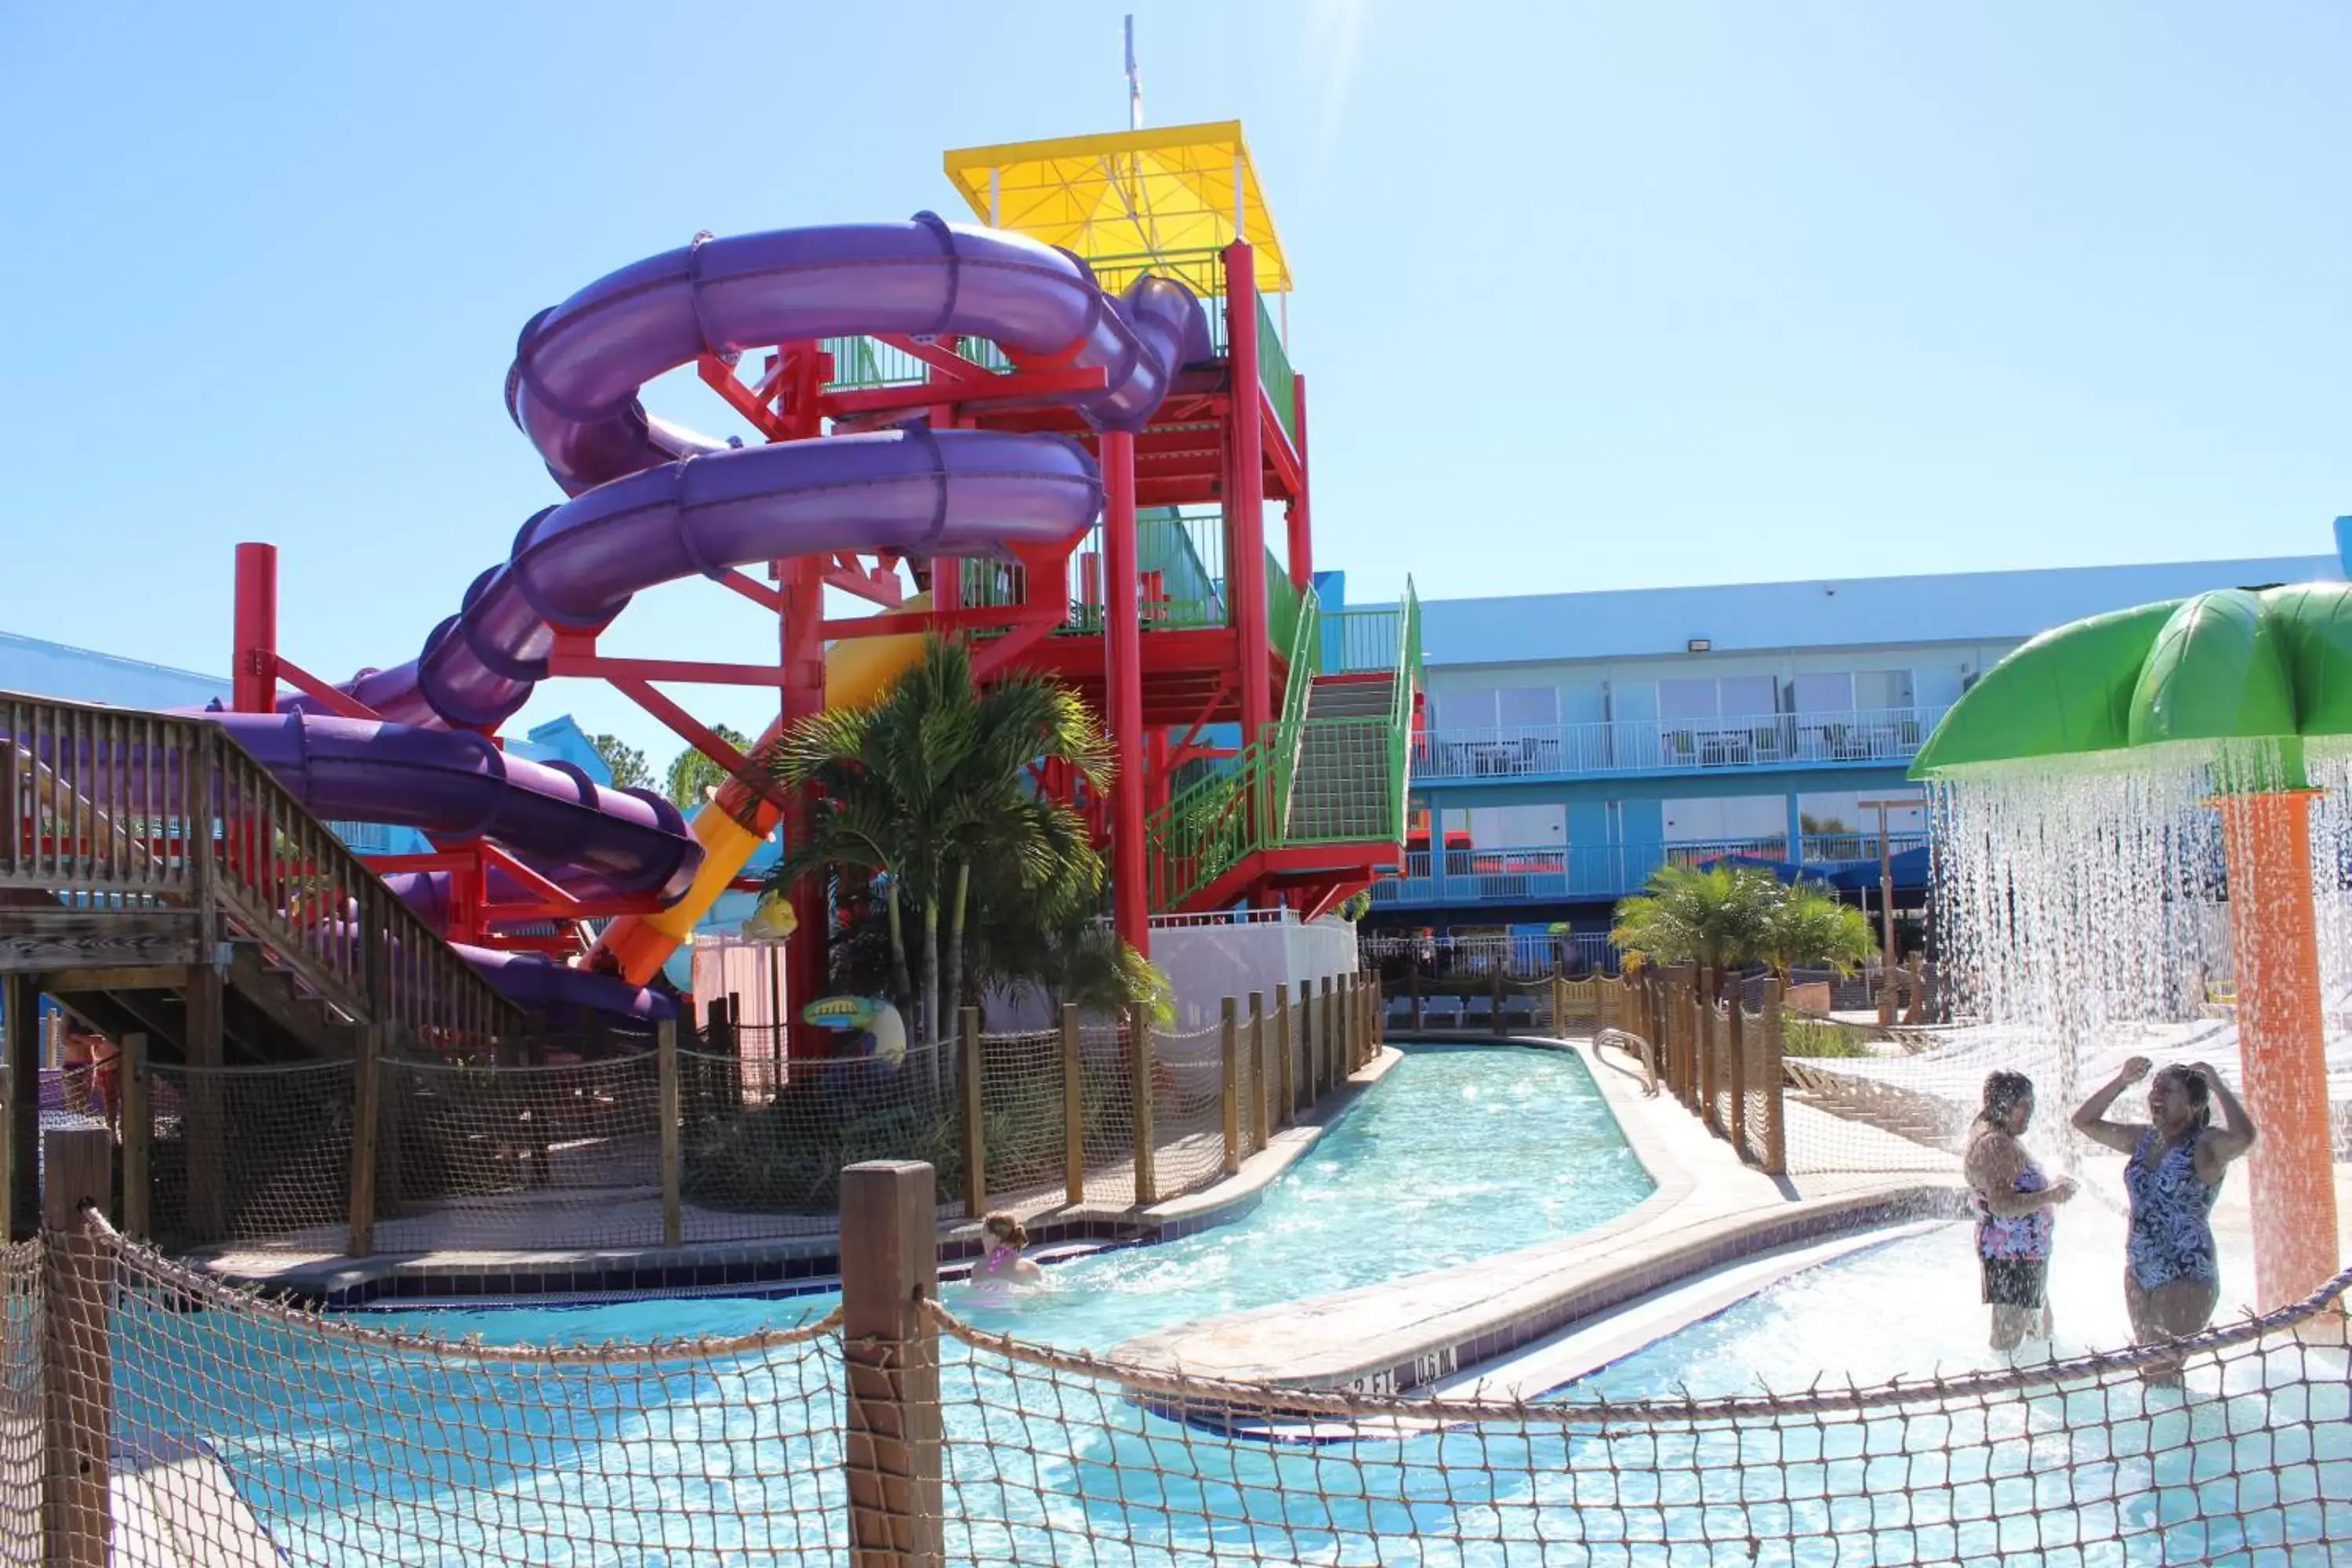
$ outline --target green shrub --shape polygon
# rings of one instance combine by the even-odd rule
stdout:
[[[1853,1030],[1831,1021],[1812,1019],[1795,1015],[1784,1015],[1782,1047],[1784,1056],[1811,1058],[1859,1058],[1871,1054]]]

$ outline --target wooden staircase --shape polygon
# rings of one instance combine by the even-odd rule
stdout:
[[[526,1020],[286,788],[217,727],[196,718],[151,714],[0,693],[0,984],[5,984],[12,1066],[26,1083],[37,1062],[28,1020],[42,993],[55,996],[109,1035],[145,1034],[152,1058],[198,1067],[352,1056],[369,1026],[380,1026],[379,1049],[466,1055],[522,1032]]]

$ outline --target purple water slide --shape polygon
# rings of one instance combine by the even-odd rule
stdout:
[[[313,810],[331,818],[404,826],[463,839],[486,838],[502,845],[539,872],[581,898],[677,897],[690,884],[701,857],[677,806],[652,792],[600,787],[577,767],[511,758],[480,735],[310,714],[214,714],[212,718]]]
[[[584,894],[683,890],[699,855],[675,813],[635,792],[598,791],[570,773],[505,758],[464,731],[492,731],[528,700],[560,629],[600,629],[646,587],[768,561],[835,551],[884,551],[908,555],[1001,555],[1014,543],[1063,542],[1085,529],[1100,510],[1099,475],[1085,448],[1056,435],[905,429],[747,449],[649,417],[638,398],[644,383],[700,357],[814,338],[874,333],[984,336],[1015,354],[1103,371],[1105,385],[1066,398],[1097,429],[1136,429],[1147,423],[1181,369],[1212,353],[1202,306],[1181,284],[1148,275],[1114,300],[1076,257],[1013,234],[954,226],[925,213],[908,223],[816,227],[700,241],[606,276],[525,325],[507,387],[509,410],[571,500],[526,521],[507,561],[484,573],[409,664],[362,673],[342,689],[393,723],[367,726],[321,716],[304,697],[281,700],[287,718],[231,719],[232,728],[323,812],[493,838],[568,889]],[[564,970],[488,969],[494,983],[562,987]],[[426,880],[408,890],[427,903],[445,891]]]
[[[918,428],[719,452],[616,479],[530,520],[518,535],[509,560],[476,579],[458,614],[433,630],[418,660],[357,679],[349,689],[384,718],[422,727],[492,730],[519,710],[542,678],[556,628],[595,630],[617,616],[635,593],[656,584],[816,551],[880,550],[912,554],[993,555],[1010,542],[1063,541],[1084,529],[1099,510],[1100,489],[1091,457],[1063,437]]]

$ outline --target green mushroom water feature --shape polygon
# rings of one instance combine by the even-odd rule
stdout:
[[[1917,757],[1911,776],[1937,786],[1939,922],[1959,1005],[1991,1019],[2052,1025],[2060,1036],[2060,1093],[2074,1098],[2074,1061],[2108,1023],[2181,1011],[2213,918],[2224,910],[2235,974],[2243,1099],[2262,1134],[2250,1158],[2258,1304],[2266,1310],[2303,1300],[2337,1270],[2339,1249],[2325,1053],[2322,989],[2345,949],[2319,933],[2346,934],[2344,877],[2352,828],[2352,584],[2325,583],[2210,594],[2090,617],[2032,638],[1988,672],[1946,716]]]

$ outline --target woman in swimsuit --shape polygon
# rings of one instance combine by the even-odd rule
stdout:
[[[971,1270],[970,1282],[976,1289],[1000,1290],[1013,1283],[1034,1283],[1043,1278],[1039,1265],[1021,1255],[1029,1239],[1024,1226],[1015,1215],[1003,1210],[987,1214],[982,1223],[983,1258]]]
[[[2074,1196],[2077,1184],[2068,1177],[2051,1183],[2021,1142],[2036,1107],[2032,1080],[2021,1073],[1997,1070],[1986,1079],[1981,1108],[1971,1128],[1964,1161],[1982,1279],[1983,1300],[1992,1310],[1991,1348],[2005,1353],[2014,1351],[2032,1332],[2047,1340],[2053,1331],[2046,1281],[2055,1207]]]
[[[2228,1164],[2252,1148],[2258,1131],[2242,1106],[2209,1064],[2171,1065],[2154,1074],[2148,1091],[2149,1123],[2109,1121],[2104,1114],[2122,1091],[2149,1073],[2149,1060],[2136,1057],[2075,1112],[2072,1124],[2090,1139],[2128,1156],[2124,1180],[2131,1205],[2124,1293],[2138,1343],[2194,1335],[2209,1325],[2219,1300],[2218,1258],[2210,1219]],[[2161,1363],[2147,1369],[2150,1382],[2179,1383],[2178,1363]]]

